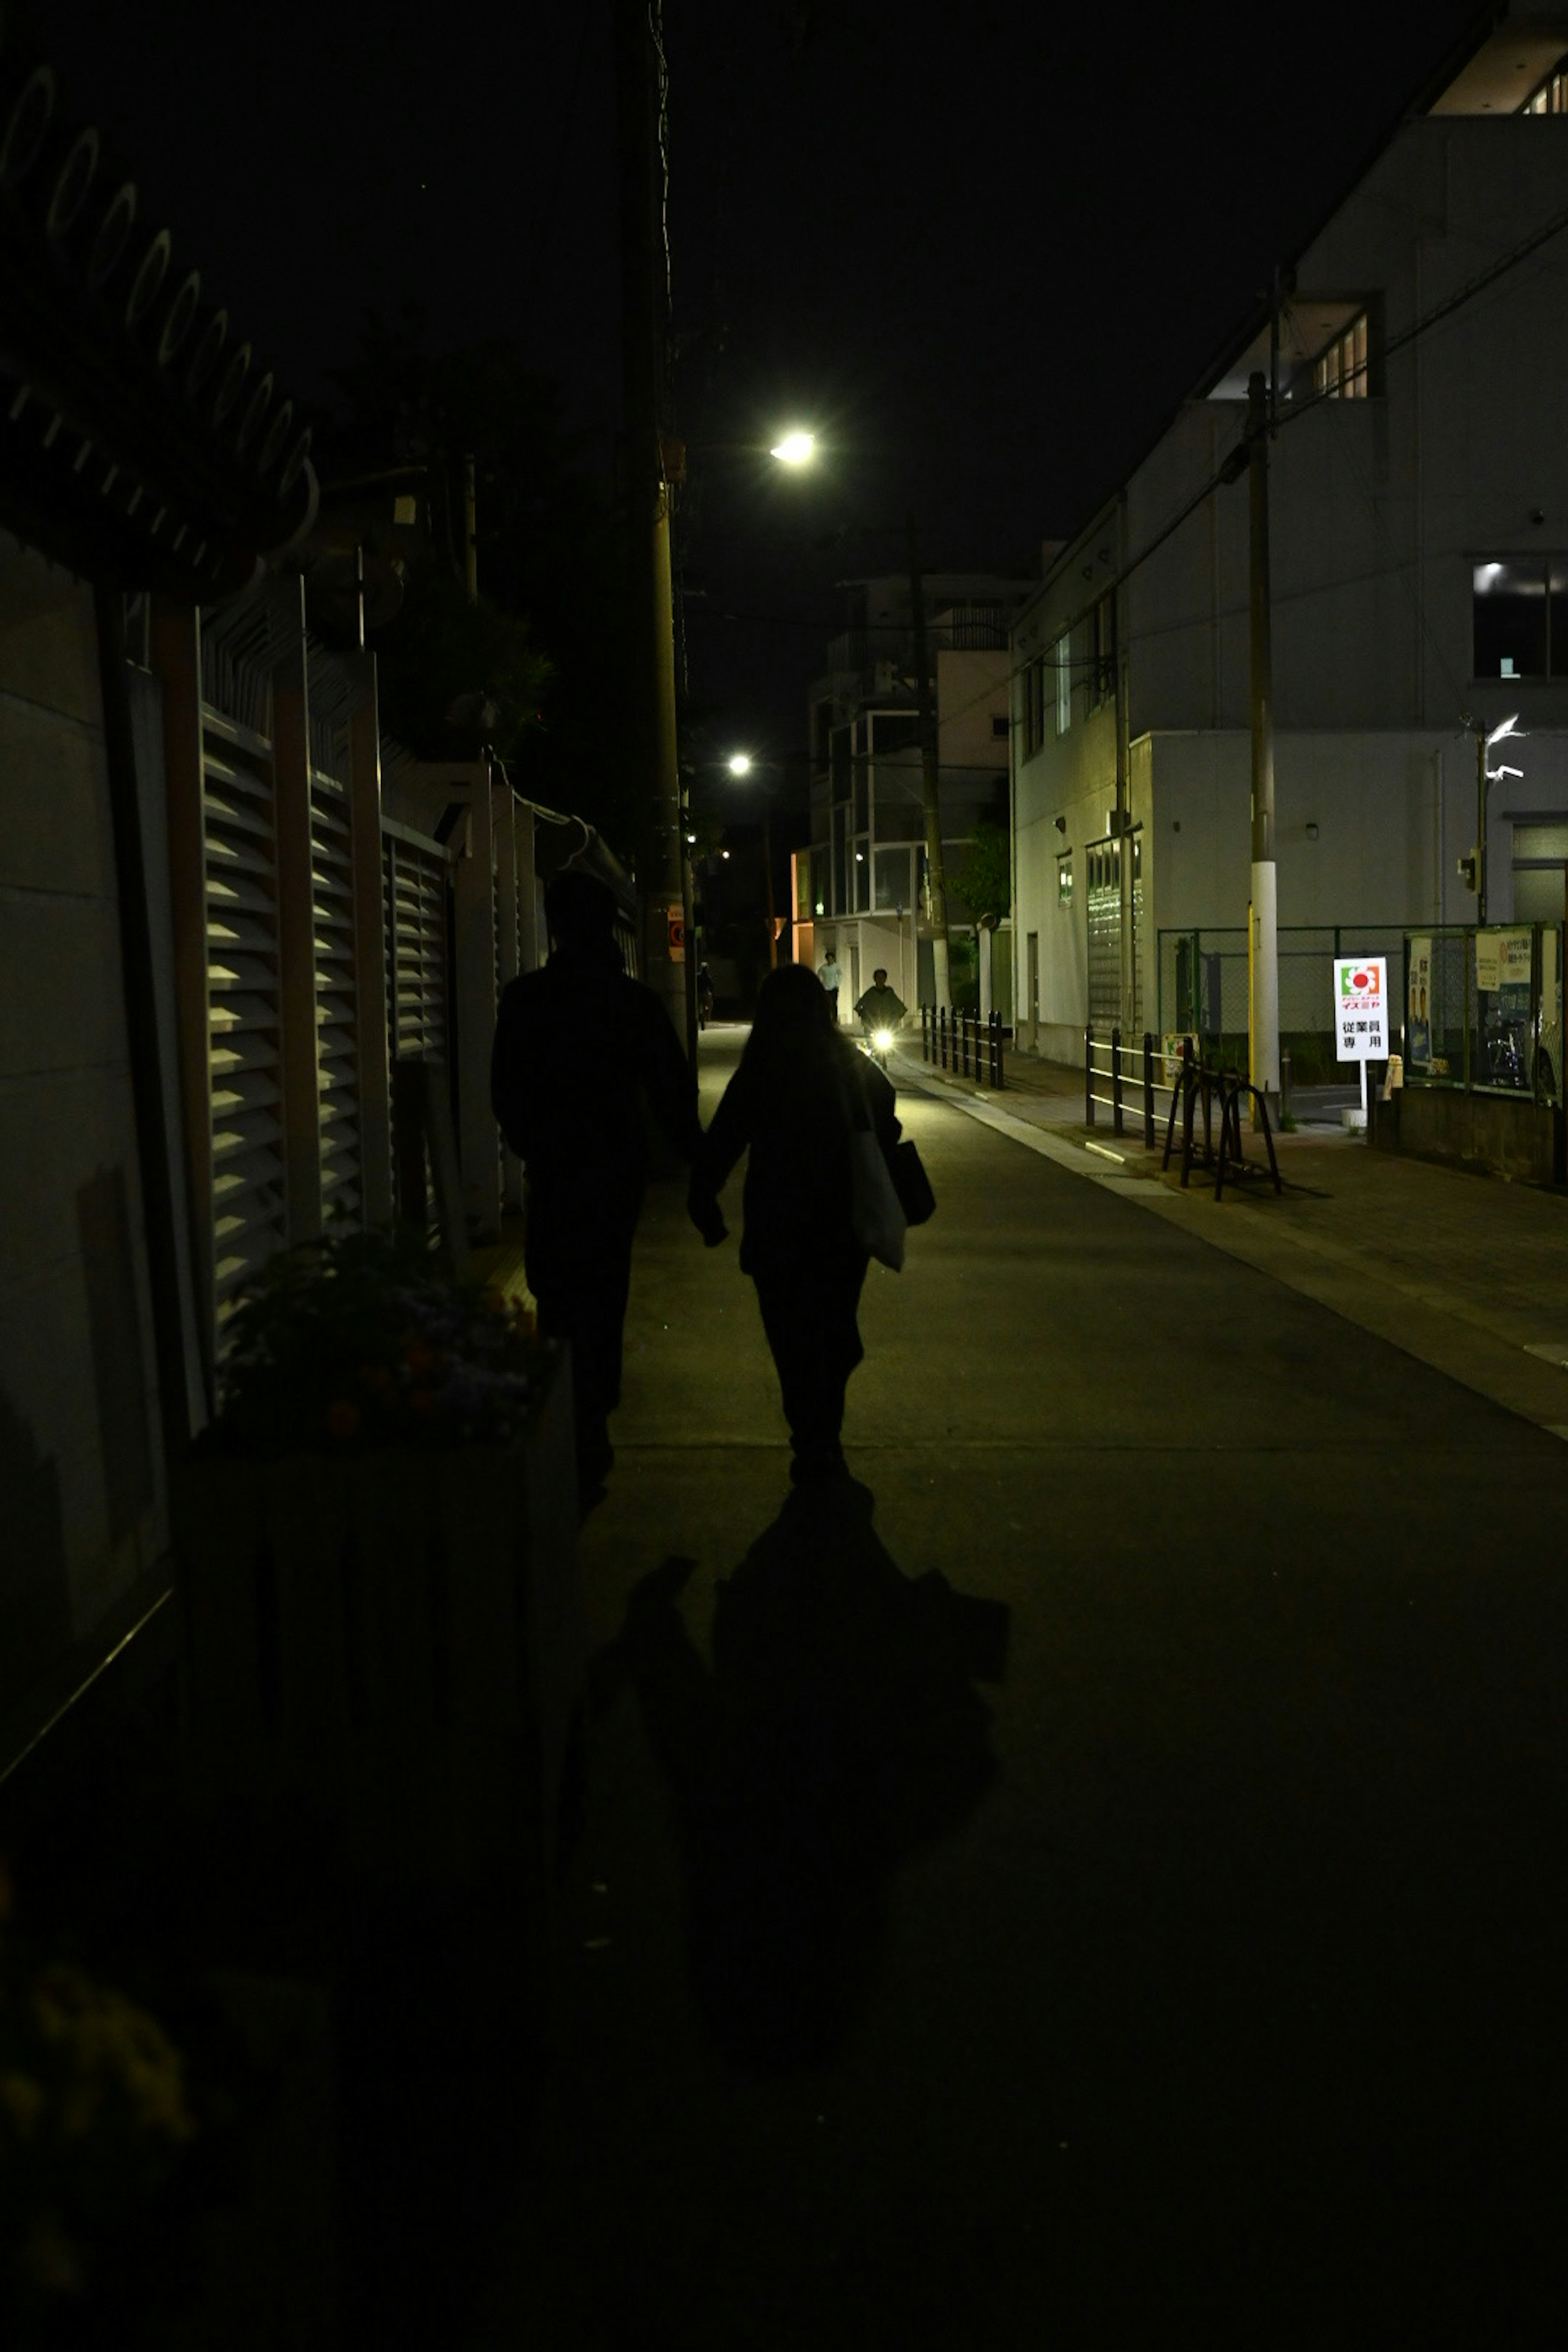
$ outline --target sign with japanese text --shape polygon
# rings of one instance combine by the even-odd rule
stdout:
[[[1433,1018],[1433,943],[1430,937],[1412,937],[1407,946],[1408,994],[1405,1016],[1406,1055],[1412,1069],[1426,1069],[1430,1064]]]
[[[1342,1061],[1385,1060],[1389,1055],[1386,959],[1383,957],[1348,958],[1341,956],[1333,961],[1333,989],[1338,1059]]]
[[[686,936],[683,907],[678,904],[668,907],[668,959],[671,963],[683,963],[685,960],[685,945]]]
[[[1476,981],[1478,991],[1491,992],[1509,987],[1529,988],[1531,980],[1532,929],[1528,927],[1479,930],[1476,935]]]

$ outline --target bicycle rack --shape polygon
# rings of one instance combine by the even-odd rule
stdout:
[[[1182,1186],[1187,1188],[1194,1158],[1204,1169],[1214,1171],[1215,1201],[1222,1199],[1226,1180],[1243,1184],[1268,1177],[1278,1196],[1282,1190],[1266,1097],[1237,1073],[1196,1065],[1184,1045],[1181,1071],[1173,1086],[1162,1168],[1168,1171],[1173,1148],[1178,1110],[1182,1116]],[[1268,1167],[1246,1158],[1241,1134],[1241,1105],[1244,1097],[1251,1097],[1267,1150]],[[1194,1108],[1202,1110],[1203,1139],[1201,1150],[1194,1146]],[[1215,1142],[1212,1112],[1216,1100],[1220,1116],[1217,1149]]]

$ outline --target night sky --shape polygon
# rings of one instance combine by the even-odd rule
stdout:
[[[1042,537],[1065,535],[1148,438],[1266,285],[1272,262],[1298,248],[1476,13],[1460,0],[1331,0],[1265,12],[1234,4],[1054,9],[970,0],[942,9],[858,0],[667,0],[678,424],[693,447],[684,532],[692,692],[708,740],[742,736],[775,753],[803,747],[805,691],[836,614],[833,580],[902,561],[890,528],[918,510],[930,568],[1032,570]],[[197,16],[187,1],[35,0],[34,17],[69,112],[113,132],[185,266],[194,260],[290,391],[329,401],[328,370],[351,355],[361,310],[422,301],[435,339],[515,335],[606,452],[619,406],[612,55],[607,0],[562,7],[451,0],[398,20],[350,0],[289,0]],[[815,478],[787,477],[757,452],[784,421],[814,424],[832,450]]]

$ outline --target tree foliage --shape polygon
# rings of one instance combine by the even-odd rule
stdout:
[[[623,850],[631,850],[635,803],[626,698],[624,540],[588,436],[568,425],[560,386],[529,368],[517,342],[498,337],[441,352],[429,349],[420,311],[409,307],[395,322],[367,315],[357,360],[336,377],[347,407],[326,453],[326,476],[362,477],[395,467],[423,468],[427,530],[407,562],[402,611],[376,637],[385,726],[423,757],[464,756],[482,736],[502,754],[516,787],[542,803],[584,815]],[[468,604],[464,585],[464,473],[468,457],[475,460],[479,604]]]
[[[1006,828],[993,818],[979,820],[963,857],[950,877],[951,887],[970,910],[977,923],[993,926],[1011,912],[1010,841]]]

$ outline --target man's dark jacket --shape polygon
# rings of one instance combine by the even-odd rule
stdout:
[[[663,1004],[651,990],[624,974],[614,946],[599,949],[558,949],[542,970],[512,981],[501,996],[492,1060],[492,1105],[505,1139],[524,1163],[528,1180],[527,1272],[536,1294],[591,1275],[607,1254],[629,1251],[647,1179],[649,1112],[684,1159],[689,1159],[700,1139],[695,1080]]]

